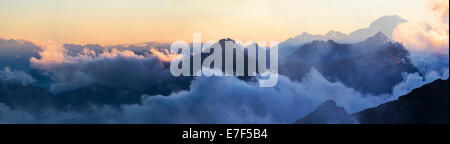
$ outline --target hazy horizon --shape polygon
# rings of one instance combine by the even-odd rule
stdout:
[[[312,34],[325,34],[329,31],[339,31],[347,34],[358,29],[367,27],[377,18],[387,15],[397,15],[409,21],[418,21],[426,18],[426,1],[422,0],[394,1],[337,1],[331,0],[309,1],[294,1],[286,0],[278,2],[270,1],[226,1],[212,2],[196,0],[187,2],[177,1],[124,1],[120,0],[106,1],[58,1],[48,0],[42,1],[12,0],[0,0],[0,17],[3,21],[0,25],[0,38],[9,39],[22,39],[39,43],[44,43],[49,40],[59,43],[66,43],[85,44],[92,43],[106,45],[147,42],[170,42],[178,40],[192,41],[192,33],[199,32],[203,35],[202,40],[216,40],[229,37],[242,41],[254,40],[275,41],[282,41],[305,32]],[[408,1],[408,5],[401,4]]]

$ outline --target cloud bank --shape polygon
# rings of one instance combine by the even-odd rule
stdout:
[[[396,99],[401,95],[408,93],[413,89],[441,77],[448,78],[448,70],[445,76],[440,75],[436,73],[431,73],[423,77],[417,73],[413,74],[405,74],[403,82],[394,87],[394,94],[388,94],[375,96],[371,95],[364,95],[338,82],[331,82],[326,80],[320,73],[313,69],[301,82],[294,82],[281,75],[277,86],[268,88],[261,88],[255,83],[242,81],[234,77],[200,77],[193,81],[189,90],[181,91],[168,96],[156,95],[155,96],[143,95],[141,104],[123,105],[118,109],[114,109],[107,106],[101,107],[94,106],[88,110],[84,111],[60,111],[52,109],[39,113],[32,113],[24,111],[11,109],[5,105],[0,105],[0,122],[3,123],[195,123],[291,123],[313,111],[319,105],[325,101],[330,99],[336,101],[337,105],[342,106],[347,112],[352,113]]]
[[[393,33],[393,38],[397,41],[404,45],[407,50],[411,53],[410,57],[414,65],[421,70],[422,73],[426,73],[432,71],[440,71],[441,73],[448,69],[449,61],[449,16],[448,12],[449,6],[449,2],[445,0],[428,0],[428,8],[430,9],[430,13],[431,17],[430,20],[425,20],[421,22],[408,22],[399,24],[395,29]]]
[[[176,89],[178,80],[170,74],[167,61],[176,56],[157,51],[156,49],[152,49],[153,55],[145,56],[137,54],[129,50],[121,50],[113,49],[97,55],[95,51],[88,49],[84,49],[75,56],[68,55],[65,48],[51,41],[42,47],[43,50],[39,52],[41,58],[32,58],[31,63],[32,67],[51,73],[54,83],[51,84],[51,90],[55,92],[71,90],[82,87],[87,86],[91,84],[98,83],[110,86],[116,86],[139,90],[143,89],[152,88],[162,85]]]
[[[32,78],[32,76],[22,71],[11,70],[9,67],[5,67],[4,70],[0,70],[0,79],[3,80],[15,82],[19,83],[23,85],[27,85],[36,81],[36,80]]]

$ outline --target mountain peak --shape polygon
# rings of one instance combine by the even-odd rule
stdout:
[[[227,41],[232,41],[234,44],[235,41],[233,39],[229,38],[223,38],[225,39],[220,39],[218,42],[222,44],[223,42],[223,44]]]
[[[381,28],[386,26],[386,24],[391,25],[398,25],[396,24],[406,22],[406,20],[396,15],[387,15],[382,17],[381,17],[371,23],[369,27],[372,28]]]
[[[382,32],[381,31],[377,32],[374,36],[376,37],[388,39],[387,36]]]
[[[301,124],[322,124],[326,123],[328,124],[347,123],[357,123],[357,121],[351,116],[347,114],[343,107],[341,107],[337,106],[335,101],[331,100],[327,100],[319,106],[312,112],[303,118],[299,119],[294,123]]]
[[[332,106],[336,106],[337,108],[337,105],[335,101],[331,100],[328,100],[324,102],[324,104],[323,102],[321,106],[328,105]]]
[[[343,108],[338,106],[337,105],[335,101],[331,100],[328,100],[326,101],[319,106],[318,107],[316,110],[329,110],[333,109],[334,110],[338,110],[342,109],[343,111]]]
[[[449,81],[447,80],[438,79],[428,84],[422,86],[413,90],[409,93],[405,95],[401,96],[396,100],[385,103],[375,107],[366,109],[357,113],[352,114],[353,116],[358,117],[359,122],[365,124],[372,124],[387,123],[394,124],[398,123],[407,124],[448,124],[449,120]]]
[[[330,39],[326,41],[328,42],[326,43],[333,44],[338,44],[336,42],[331,39]]]
[[[374,36],[370,37],[360,43],[364,43],[370,45],[382,45],[387,44],[391,42],[390,38],[387,37],[384,33],[380,31],[381,32],[376,33]]]
[[[324,35],[326,36],[324,37],[331,38],[337,38],[344,37],[347,35],[339,31],[330,30],[332,31],[330,31]]]

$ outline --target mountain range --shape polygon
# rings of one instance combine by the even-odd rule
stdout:
[[[149,48],[155,48],[162,50],[171,46],[166,43],[156,43],[150,42],[125,45],[112,45],[104,46],[96,44],[79,45],[75,44],[63,44],[68,56],[77,56],[85,48],[95,51],[97,55],[115,49],[132,51],[137,57],[120,57],[116,59],[97,59],[84,63],[71,65],[62,69],[69,71],[67,75],[77,74],[88,77],[93,77],[95,82],[71,89],[55,92],[50,89],[51,85],[61,80],[54,77],[51,72],[31,67],[30,58],[34,57],[40,59],[39,52],[41,48],[31,42],[23,40],[8,40],[0,39],[0,74],[7,73],[21,72],[21,76],[30,76],[33,80],[31,84],[14,82],[7,79],[0,79],[0,104],[4,104],[14,110],[22,110],[30,112],[36,112],[53,109],[64,111],[82,111],[93,106],[105,106],[119,109],[124,105],[143,104],[143,95],[160,97],[189,91],[191,83],[196,77],[172,77],[169,72],[169,62],[161,61],[157,58],[147,59],[150,54]],[[341,83],[355,91],[364,94],[379,95],[392,93],[395,86],[404,80],[404,74],[415,73],[422,75],[412,63],[410,57],[410,53],[399,43],[392,40],[392,31],[396,25],[406,21],[397,16],[384,16],[375,21],[367,28],[357,30],[349,34],[345,34],[337,31],[331,31],[324,35],[313,35],[305,33],[285,41],[279,44],[279,74],[287,77],[292,81],[302,82],[314,68],[327,80],[331,82]],[[300,119],[295,123],[448,123],[448,80],[436,80],[434,82],[417,89],[395,101],[390,102],[352,114],[347,113],[345,109],[331,100],[326,101],[307,116]],[[249,62],[256,62],[256,68],[263,65],[258,65],[258,55],[251,57],[246,50],[244,56],[244,70],[245,76],[237,76],[240,80],[255,82],[255,77],[247,76]],[[225,42],[234,40],[229,38],[219,40],[216,44],[222,46],[222,71],[225,67]],[[201,57],[202,62],[212,53],[203,53]],[[233,58],[233,63],[237,63],[235,52]],[[82,67],[82,71],[70,72]],[[262,49],[257,45],[256,53]],[[80,77],[69,77],[76,81]],[[268,66],[270,57],[268,57],[266,66]],[[196,54],[191,54],[190,59]],[[155,71],[152,67],[158,67]],[[193,64],[191,60],[191,69]]]
[[[304,32],[297,36],[288,39],[284,41],[279,44],[280,50],[280,55],[288,55],[293,52],[299,48],[304,44],[309,43],[315,40],[319,40],[323,41],[332,40],[339,43],[343,43],[347,44],[360,42],[374,35],[379,32],[381,32],[387,36],[388,38],[392,40],[392,33],[395,27],[400,23],[407,22],[402,18],[395,15],[388,16],[384,16],[379,18],[371,23],[369,27],[356,30],[348,34],[343,33],[338,31],[330,31],[324,35],[315,35]]]
[[[386,36],[383,33],[379,32],[363,41],[353,44],[340,44],[332,40],[324,41],[314,41],[303,46],[285,58],[279,58],[285,60],[280,62],[279,73],[288,77],[293,80],[301,81],[312,68],[316,69],[330,81],[339,81],[346,85],[363,93],[383,94],[392,92],[392,87],[396,84],[402,81],[402,73],[412,73],[417,71],[412,65],[408,57],[408,53],[400,44],[393,42]],[[136,102],[142,94],[156,95],[158,94],[167,95],[175,91],[188,90],[193,77],[182,77],[166,81],[164,85],[149,85],[144,83],[144,89],[130,89],[125,86],[117,85],[107,85],[99,83],[89,85],[69,91],[63,92],[58,95],[63,95],[74,101],[92,101],[88,98],[104,99],[108,96],[120,98],[124,93],[129,93],[135,95],[128,98],[131,100],[124,100],[124,103],[131,103]],[[51,76],[40,70],[30,68],[29,72],[37,82],[32,85],[48,88],[52,80]],[[250,61],[257,61],[257,58],[249,57],[246,52],[244,55],[245,61],[244,60],[245,74],[248,71],[247,66]],[[217,42],[222,46],[222,51],[224,51],[224,41],[234,41],[231,39],[222,39]],[[239,79],[248,80],[254,80],[253,77],[243,76]],[[105,104],[121,105],[117,102],[106,102],[110,100],[105,100]],[[202,62],[206,57],[210,54],[202,54]],[[68,100],[62,100],[56,103],[67,103]],[[168,63],[164,63],[166,69],[168,69]],[[30,42],[31,48],[36,49]],[[84,95],[79,98],[75,95]],[[99,101],[94,103],[104,103]],[[234,53],[233,58],[237,57]],[[222,63],[226,62],[223,58]]]
[[[397,100],[381,104],[375,107],[366,109],[356,113],[349,114],[341,107],[337,106],[335,102],[331,100],[325,102],[316,108],[316,110],[304,117],[299,119],[294,123],[301,124],[314,124],[337,123],[343,123],[348,124],[352,123],[369,124],[445,124],[449,124],[449,81],[438,79],[431,83],[418,88],[407,94],[398,98]]]
[[[379,32],[363,41],[353,44],[341,44],[337,43],[332,40],[324,41],[314,41],[304,45],[289,55],[285,58],[281,60],[280,64],[279,73],[295,80],[301,81],[310,70],[312,68],[316,69],[326,77],[329,81],[339,81],[352,88],[364,93],[380,94],[392,92],[392,87],[403,80],[402,73],[413,73],[418,71],[412,64],[409,58],[409,52],[403,48],[401,44],[392,41],[382,33]]]

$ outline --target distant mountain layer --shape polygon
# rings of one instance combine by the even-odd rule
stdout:
[[[34,86],[17,84],[15,83],[0,80],[0,103],[4,103],[14,109],[21,109],[29,111],[36,111],[43,110],[47,108],[56,108],[61,110],[68,109],[78,109],[89,108],[86,106],[93,105],[99,105],[97,106],[107,105],[113,107],[117,107],[123,104],[132,104],[139,103],[141,95],[135,93],[130,91],[125,91],[122,89],[95,85],[88,87],[64,93],[55,95],[51,93],[46,89]]]
[[[360,112],[352,114],[348,114],[340,107],[336,106],[336,103],[328,101],[318,107],[315,111],[304,117],[296,121],[297,124],[320,123],[355,123],[357,122],[363,124],[390,124],[388,123],[396,124],[449,124],[449,81],[438,79],[431,83],[416,89],[406,95],[402,96],[397,100],[385,103],[373,108],[366,109]]]
[[[339,43],[347,43],[347,44],[360,42],[374,35],[379,32],[384,33],[388,38],[392,40],[392,33],[395,27],[400,23],[407,22],[399,16],[394,15],[390,16],[386,16],[379,18],[370,24],[368,28],[359,29],[349,34],[345,34],[341,32],[337,31],[331,31],[324,35],[313,35],[305,32],[295,37],[287,39],[279,44],[280,50],[281,55],[287,55],[296,50],[303,44],[311,42],[315,40],[319,40],[324,41],[331,40],[335,41]]]
[[[284,59],[288,61],[291,60],[296,60],[306,64],[321,63],[328,63],[337,61],[343,59],[348,58],[352,58],[371,52],[383,50],[389,48],[389,46],[393,45],[393,42],[381,32],[379,32],[374,35],[362,41],[355,44],[339,44],[332,40],[324,41],[316,40],[311,42],[304,45],[299,49],[295,51]]]
[[[4,81],[0,79],[0,103],[3,103],[13,108],[21,108],[33,111],[39,109],[43,108],[47,106],[53,105],[55,97],[54,95],[53,95],[47,90],[43,88],[32,86],[28,86],[15,83],[7,81]]]
[[[408,57],[409,53],[398,43],[392,42],[382,33],[379,33],[361,42],[354,44],[340,44],[330,40],[326,41],[314,41],[303,46],[288,56],[282,61],[279,69],[279,73],[295,80],[301,81],[310,70],[311,68],[315,68],[326,77],[329,81],[339,81],[347,86],[355,89],[363,93],[382,94],[387,93],[391,93],[394,86],[403,80],[402,73],[413,73],[418,71],[412,64]]]
[[[125,104],[138,104],[141,102],[141,98],[143,94],[152,95],[168,95],[175,91],[188,90],[192,79],[190,78],[177,78],[155,86],[144,89],[131,89],[124,86],[105,85],[97,83],[69,91],[62,92],[57,94],[52,94],[48,89],[30,85],[24,85],[9,81],[0,80],[0,103],[3,103],[15,109],[23,109],[28,111],[43,110],[47,108],[55,108],[61,110],[83,110],[91,107],[88,106],[107,106],[117,108]]]

